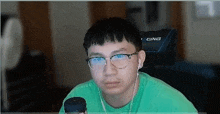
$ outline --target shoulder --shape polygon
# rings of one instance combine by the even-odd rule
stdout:
[[[143,99],[147,100],[151,105],[159,110],[164,111],[179,112],[183,111],[183,112],[187,111],[192,112],[196,112],[196,110],[192,103],[179,91],[176,89],[172,87],[163,81],[159,79],[152,77],[145,73],[141,73],[142,77],[140,78],[145,81],[145,86],[143,95]]]
[[[97,86],[94,81],[95,80],[92,80],[85,82],[78,85],[73,88],[69,93],[64,100],[65,100],[72,97],[84,97],[84,98],[88,97],[88,93],[93,93],[91,92],[97,91]]]
[[[172,87],[168,84],[161,80],[151,76],[147,74],[142,72],[141,75],[141,79],[144,83],[145,87],[145,90],[150,90],[154,92],[154,91],[157,93],[154,93],[158,95],[160,94],[164,96],[168,95],[169,96],[171,94],[177,94],[181,95],[183,94],[176,89]],[[161,94],[162,93],[164,94]]]
[[[179,91],[169,85],[163,81],[159,79],[153,77],[145,73],[141,72],[140,74],[140,78],[142,83],[144,87],[144,92],[145,90],[146,94],[150,92],[152,96],[153,95],[154,97],[165,96],[163,97],[177,94],[180,95],[181,93]]]

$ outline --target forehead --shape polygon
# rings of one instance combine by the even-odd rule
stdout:
[[[99,53],[103,55],[110,56],[112,54],[119,52],[130,53],[134,53],[136,51],[135,46],[131,43],[127,42],[125,39],[121,42],[106,42],[102,45],[91,45],[88,49],[88,56],[89,56],[94,53]]]

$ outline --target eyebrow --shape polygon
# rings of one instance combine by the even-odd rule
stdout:
[[[128,49],[123,48],[121,48],[119,49],[112,52],[111,51],[111,55],[116,54],[114,53],[118,53],[122,51],[126,51]],[[89,57],[94,56],[105,56],[101,53],[96,52],[98,53],[96,53],[92,52],[89,56]]]
[[[118,49],[120,50],[116,50],[112,52],[110,53],[113,54],[123,51],[127,51],[127,49],[123,48]]]
[[[100,53],[96,53],[92,52],[89,56],[89,57],[94,56],[102,56],[104,55]]]

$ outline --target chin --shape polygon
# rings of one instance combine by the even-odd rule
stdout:
[[[103,90],[104,93],[110,95],[118,95],[122,93],[123,92],[121,88],[108,88],[106,89],[105,87],[105,90]]]

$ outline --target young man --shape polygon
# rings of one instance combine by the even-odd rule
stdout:
[[[118,18],[110,18],[108,19],[103,19],[95,23],[87,32],[85,36],[83,45],[85,49],[88,56],[87,62],[90,68],[91,74],[93,79],[77,86],[70,92],[64,100],[63,103],[68,99],[72,97],[81,97],[86,100],[87,108],[88,113],[135,113],[158,112],[193,112],[197,113],[197,111],[194,107],[192,103],[185,98],[185,96],[178,91],[162,81],[158,79],[152,77],[147,74],[142,72],[137,71],[142,67],[145,60],[145,51],[142,50],[142,42],[139,33],[138,29],[130,23],[122,19]],[[64,113],[64,106],[62,106],[59,113]]]

